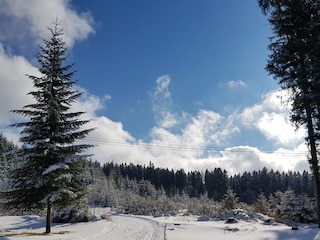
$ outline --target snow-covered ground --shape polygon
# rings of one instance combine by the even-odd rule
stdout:
[[[309,226],[299,226],[298,230],[292,230],[292,228],[283,224],[276,224],[266,225],[260,221],[255,222],[249,221],[239,221],[238,223],[226,224],[225,221],[209,221],[199,222],[195,217],[183,218],[170,217],[160,221],[163,222],[167,222],[166,229],[166,234],[167,240],[192,240],[196,239],[207,240],[211,239],[228,240],[260,240],[258,239],[269,240],[283,239],[290,240],[314,240],[319,230],[316,228],[312,228]]]
[[[164,240],[164,227],[158,222],[147,219],[137,217],[122,215],[116,215],[111,217],[111,221],[101,219],[93,222],[72,224],[52,224],[52,233],[50,236],[41,234],[45,231],[45,219],[34,216],[13,217],[13,216],[0,217],[0,239],[23,239],[30,240],[39,239],[62,240],[70,239],[81,240],[98,240],[102,239],[117,240]]]
[[[88,223],[66,224],[52,224],[52,234],[48,235],[43,235],[45,227],[45,219],[37,216],[4,216],[0,217],[0,239],[16,239],[29,240],[33,239],[64,240],[100,240],[104,239],[115,240],[190,240],[198,239],[205,240],[214,239],[225,240],[229,239],[236,240],[279,239],[302,240],[308,240],[319,239],[317,236],[319,229],[306,225],[300,225],[297,230],[293,230],[288,226],[283,224],[275,223],[267,225],[262,221],[258,219],[247,221],[241,220],[236,223],[228,224],[223,221],[197,221],[198,217],[194,216],[182,216],[182,215],[166,217],[164,216],[155,218],[151,217],[124,215],[125,214],[112,214],[109,220],[99,219]]]

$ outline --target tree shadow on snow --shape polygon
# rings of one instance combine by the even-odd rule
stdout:
[[[43,228],[45,231],[45,220],[42,218],[38,216],[22,216],[21,219],[22,221],[15,227],[11,227],[6,229],[10,231],[15,230],[19,230],[24,229],[33,230]]]
[[[6,236],[2,236],[2,232],[0,232],[0,240],[8,240],[10,239]]]
[[[314,240],[317,235],[319,231],[319,229],[317,228],[303,228],[296,230],[291,230],[291,228],[288,228],[288,230],[283,230],[279,231],[279,230],[276,231],[270,230],[270,232],[274,233],[275,238],[273,239],[281,240],[285,239],[296,240]],[[261,240],[267,240],[270,238],[265,238]]]

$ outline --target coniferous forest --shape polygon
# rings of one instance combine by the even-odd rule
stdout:
[[[232,189],[236,194],[241,202],[252,204],[257,200],[260,194],[267,196],[278,191],[284,192],[289,189],[293,190],[297,195],[305,195],[309,197],[314,197],[314,186],[312,176],[307,171],[301,172],[282,172],[270,170],[264,168],[258,171],[248,172],[231,176],[228,176],[227,171],[217,168],[203,172],[197,171],[185,172],[183,169],[177,170],[158,168],[151,163],[147,166],[136,165],[132,164],[116,164],[112,163],[107,163],[102,166],[103,171],[106,177],[112,178],[116,181],[122,178],[135,181],[138,183],[145,181],[149,181],[156,190],[162,190],[166,196],[171,197],[178,195],[186,195],[191,198],[199,198],[204,195],[215,201],[221,201],[226,193],[228,189]],[[100,168],[100,163],[91,163],[96,165]]]
[[[147,166],[143,165],[106,163],[101,166],[98,162],[88,161],[86,167],[90,171],[87,176],[93,176],[92,183],[89,188],[89,196],[88,201],[92,205],[106,206],[121,209],[127,213],[136,214],[154,215],[159,214],[174,214],[183,208],[193,214],[204,215],[215,215],[220,212],[237,208],[241,208],[265,214],[272,217],[300,222],[317,222],[316,203],[314,195],[314,185],[312,175],[306,171],[302,172],[282,172],[266,169],[229,176],[226,170],[216,168],[212,170],[187,172],[182,169],[177,170],[160,168],[156,167],[150,162]]]
[[[86,197],[88,205],[95,206],[109,207],[122,210],[127,213],[136,214],[174,214],[183,208],[193,214],[203,214],[212,215],[230,209],[241,208],[266,214],[270,216],[305,222],[316,222],[315,208],[314,187],[312,175],[308,172],[282,172],[265,169],[229,176],[226,170],[218,168],[203,171],[193,171],[187,172],[183,169],[175,170],[156,167],[151,162],[147,165],[119,164],[111,162],[103,164],[93,161],[85,161],[81,167],[85,170],[82,177],[83,185],[87,186],[87,192]],[[15,166],[15,160],[7,157],[6,152],[19,148],[0,134],[0,159],[2,171],[0,173],[0,190],[4,190],[10,180],[8,174]],[[6,199],[1,199],[1,203]]]

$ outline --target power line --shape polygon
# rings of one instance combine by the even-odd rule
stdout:
[[[108,139],[90,138],[89,137],[82,141],[85,141],[95,143],[113,145],[113,146],[126,147],[149,148],[164,150],[182,151],[207,152],[215,152],[219,153],[223,151],[226,151],[226,149],[231,148],[230,152],[237,153],[247,153],[251,154],[253,150],[247,149],[237,149],[230,147],[224,147],[226,148],[220,147],[221,148],[215,147],[205,147],[197,146],[193,147],[189,145],[164,144],[150,143],[123,142]],[[271,153],[279,155],[306,155],[306,152],[302,151],[297,151],[293,153],[288,152],[284,151],[264,151],[258,150],[262,153]]]
[[[151,142],[152,143],[137,142],[133,141],[129,142],[120,141],[104,138],[87,137],[84,139],[78,141],[85,141],[85,142],[99,145],[103,144],[110,145],[118,147],[137,148],[146,149],[151,149],[169,151],[180,151],[197,152],[218,153],[225,152],[227,148],[233,153],[241,153],[254,154],[252,149],[238,149],[242,146],[234,147],[210,147],[192,146],[185,144],[186,145],[176,144],[167,144]],[[296,155],[306,156],[306,152],[302,151],[297,151],[292,153],[285,151],[270,151],[272,150],[267,151],[259,150],[260,153],[270,154],[271,153],[278,155],[289,155],[287,156]],[[18,130],[0,129],[0,131],[4,132],[21,133]]]

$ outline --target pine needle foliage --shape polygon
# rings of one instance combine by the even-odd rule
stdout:
[[[20,140],[24,146],[14,153],[17,166],[11,173],[12,187],[6,194],[7,206],[26,209],[42,209],[47,206],[47,225],[46,232],[50,232],[51,206],[65,206],[81,199],[85,192],[85,185],[81,180],[81,167],[86,156],[82,153],[93,146],[89,144],[79,144],[75,141],[83,139],[94,129],[83,129],[90,120],[81,120],[80,116],[85,112],[70,112],[71,105],[78,100],[82,93],[73,89],[77,82],[72,80],[75,72],[71,70],[74,65],[66,63],[67,46],[62,38],[63,30],[59,22],[55,21],[50,29],[51,39],[44,40],[38,59],[40,76],[26,75],[33,81],[34,90],[28,93],[34,98],[35,103],[29,104],[18,110],[12,110],[12,112],[26,117],[28,121],[12,124],[13,127],[22,128]]]
[[[320,96],[319,92],[320,88],[320,76],[319,72],[320,62],[320,0],[258,0],[259,5],[263,13],[267,15],[273,31],[274,35],[270,40],[269,49],[271,52],[266,69],[278,81],[282,88],[289,91],[291,103],[291,121],[298,127],[305,126],[307,130],[307,135],[306,139],[309,149],[310,156],[308,160],[314,177],[315,185],[315,193],[317,201],[318,225],[320,228],[320,179],[319,156],[320,128]]]

